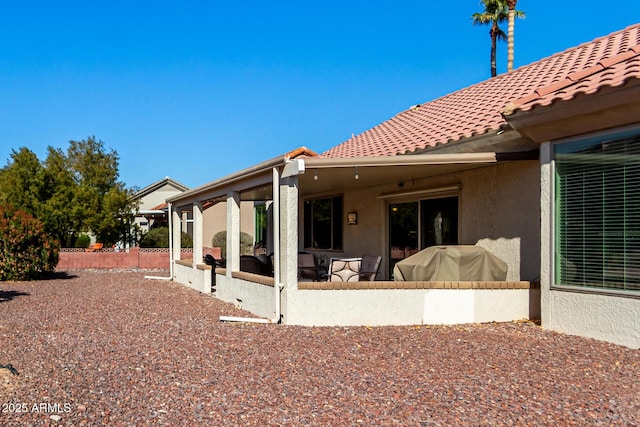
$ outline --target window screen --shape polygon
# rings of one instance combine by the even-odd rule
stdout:
[[[555,285],[634,291],[640,290],[640,134],[635,134],[604,138],[594,138],[554,146],[555,178]]]

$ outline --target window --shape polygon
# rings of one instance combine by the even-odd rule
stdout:
[[[267,245],[267,237],[268,223],[267,206],[264,204],[259,204],[254,207],[254,231],[255,241],[256,245],[260,245],[260,247],[265,248]]]
[[[635,134],[618,134],[613,136],[593,138],[555,145],[553,153],[555,166],[554,227],[555,238],[554,261],[555,270],[554,281],[556,285],[607,290],[640,291],[640,135],[636,130]]]
[[[304,205],[304,244],[305,248],[338,250],[342,249],[342,196],[335,196],[335,197],[307,200]]]

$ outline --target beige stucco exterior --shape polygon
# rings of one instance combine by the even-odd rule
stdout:
[[[379,279],[388,279],[388,251],[387,206],[390,201],[397,200],[392,194],[402,194],[413,191],[436,189],[440,187],[458,186],[459,208],[459,244],[470,244],[482,246],[506,262],[509,267],[507,280],[533,280],[539,277],[540,238],[539,215],[540,210],[539,175],[539,164],[537,160],[507,162],[434,177],[418,179],[406,179],[400,189],[397,182],[356,190],[346,188],[343,194],[344,212],[358,212],[358,225],[343,225],[344,251],[315,251],[305,248],[305,250],[329,257],[359,257],[365,255],[383,255]],[[301,221],[299,231],[299,247],[303,247],[303,225]],[[425,197],[436,197],[432,194],[425,196],[416,195],[402,200],[418,200]],[[300,204],[299,217],[302,217],[302,204]],[[311,194],[307,198],[312,198],[317,195]]]
[[[640,297],[636,289],[558,285],[554,284],[554,168],[551,146],[597,133],[608,134],[624,128],[637,144],[640,131],[640,84],[637,68],[636,28],[629,27],[628,34],[614,33],[607,40],[607,50],[588,43],[576,48],[577,55],[562,53],[539,62],[545,73],[514,72],[482,83],[469,92],[460,91],[455,99],[463,101],[458,106],[446,97],[411,109],[319,156],[304,147],[238,172],[172,199],[194,212],[198,242],[206,241],[214,231],[202,231],[214,224],[224,227],[224,213],[206,213],[220,219],[204,226],[198,218],[202,202],[225,199],[228,258],[227,268],[216,271],[218,296],[270,321],[301,325],[387,325],[502,321],[541,317],[544,328],[640,348]],[[458,217],[457,243],[482,246],[508,264],[506,282],[396,282],[389,280],[389,204],[457,195]],[[273,278],[239,271],[238,236],[243,218],[241,200],[270,200],[269,191],[275,188],[272,233],[275,265]],[[342,282],[297,282],[297,254],[303,249],[324,258],[382,255],[378,281],[353,284]],[[342,196],[342,249],[322,251],[304,247],[304,201]],[[175,262],[174,280],[207,292],[207,267],[199,264],[198,251],[192,263]],[[335,211],[316,220],[325,230],[334,226]],[[409,253],[415,249],[415,227],[412,218],[407,240]],[[578,49],[587,52],[591,66],[570,63],[583,55]],[[339,199],[329,199],[309,206],[332,207]],[[346,225],[347,213],[357,213],[357,225]],[[429,210],[428,203],[401,208],[420,209]],[[455,123],[459,113],[471,123]],[[502,90],[522,87],[523,91]]]
[[[220,202],[208,208],[203,211],[203,238],[204,246],[211,246],[214,235],[219,232],[226,230],[227,222],[227,211],[226,202]],[[240,227],[241,231],[250,235],[255,238],[254,233],[255,222],[254,207],[254,202],[245,201],[240,203]]]
[[[166,214],[161,207],[168,198],[178,195],[187,189],[187,187],[175,181],[168,177],[165,178],[149,185],[136,193],[134,197],[138,202],[138,211],[135,218],[134,223],[139,227],[140,231],[144,233],[149,231],[155,219],[167,220]]]
[[[139,208],[141,211],[150,210],[155,207],[164,203],[167,198],[174,196],[184,191],[168,183],[157,189],[152,192],[145,195],[139,199]]]
[[[337,252],[316,252],[330,256],[359,256],[378,253],[386,257],[381,270],[386,277],[385,266],[388,262],[387,237],[387,202],[398,199],[398,180],[380,184],[380,178],[389,170],[377,169],[363,170],[356,189],[345,179],[337,179],[338,185],[315,192],[310,177],[312,169],[306,171],[302,162],[295,168],[299,174],[278,179],[279,199],[272,204],[278,213],[278,240],[276,244],[274,277],[266,277],[240,271],[237,254],[238,246],[236,231],[240,229],[242,183],[238,183],[238,191],[227,192],[226,202],[218,204],[226,207],[226,225],[228,232],[226,269],[217,270],[215,296],[271,321],[302,325],[391,325],[433,323],[452,323],[514,320],[539,317],[539,290],[520,279],[532,279],[539,270],[539,219],[535,213],[539,211],[539,195],[536,191],[523,193],[517,185],[500,186],[506,181],[518,180],[525,185],[539,182],[538,160],[495,163],[495,156],[483,156],[494,159],[493,164],[474,167],[462,164],[447,167],[447,173],[434,174],[430,165],[414,166],[399,170],[402,180],[401,192],[431,191],[435,187],[455,188],[459,199],[459,227],[460,243],[480,244],[508,262],[510,270],[508,281],[501,284],[468,283],[438,285],[410,283],[399,285],[394,282],[371,282],[370,287],[312,289],[299,286],[297,271],[297,254],[302,249],[303,207],[305,199],[328,195],[343,195],[343,218],[351,211],[358,211],[358,224],[353,226],[342,225],[344,233],[344,250]],[[202,266],[194,252],[194,261],[174,263],[174,279],[203,292],[208,290],[208,266]],[[221,183],[210,190],[188,194],[181,201],[193,200],[194,219],[202,205],[198,200],[206,200],[221,191]],[[324,176],[335,176],[346,170],[340,165],[323,170]],[[261,187],[272,178],[266,168],[259,181]],[[417,179],[415,173],[432,176]],[[199,226],[196,222],[193,230],[197,236]]]
[[[541,249],[541,314],[542,324],[545,328],[575,335],[583,336],[611,342],[634,348],[640,348],[640,298],[633,294],[623,295],[608,294],[604,292],[581,292],[577,290],[564,290],[553,287],[553,212],[553,171],[550,141],[541,146]]]

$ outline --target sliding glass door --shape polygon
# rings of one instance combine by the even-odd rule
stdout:
[[[395,264],[405,258],[427,247],[437,245],[451,245],[458,244],[458,196],[442,198],[433,198],[408,202],[396,203],[390,203],[388,212],[389,224],[389,277],[391,277]]]

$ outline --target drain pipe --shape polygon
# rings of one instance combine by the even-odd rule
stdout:
[[[270,319],[226,316],[219,316],[220,321],[235,322],[260,323],[280,323],[281,311],[281,302],[280,293],[283,286],[280,282],[280,192],[280,178],[278,169],[275,166],[272,170],[273,182],[272,188],[273,210],[273,228],[274,250],[274,280],[275,314],[274,318]]]
[[[170,281],[173,277],[173,269],[174,265],[173,258],[174,254],[173,253],[173,243],[172,220],[172,207],[171,203],[168,203],[168,214],[169,236],[169,251],[170,273],[170,277],[150,276],[144,276],[145,279],[161,280],[165,280]]]

